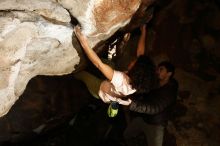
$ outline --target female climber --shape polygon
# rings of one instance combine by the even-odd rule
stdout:
[[[145,92],[149,91],[152,86],[155,82],[155,67],[152,61],[148,57],[144,55],[145,51],[146,26],[144,25],[140,28],[141,32],[141,35],[139,39],[137,48],[136,59],[130,63],[128,67],[128,71],[124,72],[118,71],[114,69],[110,66],[102,61],[99,57],[89,45],[86,36],[83,35],[79,26],[76,26],[74,31],[85,53],[89,59],[102,73],[106,78],[106,80],[102,80],[85,71],[82,71],[74,74],[75,77],[85,83],[88,89],[93,96],[101,100],[106,103],[109,103],[113,101],[123,105],[128,105],[131,101],[125,98],[128,95],[132,94],[136,92]]]

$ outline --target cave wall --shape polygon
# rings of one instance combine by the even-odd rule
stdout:
[[[99,11],[103,13],[107,13],[93,1],[62,0],[36,1],[31,2],[23,0],[18,1],[6,0],[0,2],[1,13],[0,30],[0,60],[1,58],[0,67],[1,71],[0,81],[1,107],[4,108],[2,116],[7,113],[8,109],[11,109],[8,114],[1,118],[0,123],[0,141],[8,141],[15,142],[29,138],[36,134],[46,133],[50,130],[67,121],[80,111],[84,106],[89,104],[93,99],[82,83],[76,81],[71,76],[65,76],[73,71],[76,64],[79,65],[85,60],[80,47],[73,33],[74,25],[78,23],[73,20],[73,16],[77,15],[77,19],[83,27],[83,32],[89,37],[90,45],[94,47],[100,42],[105,43],[106,39],[119,29],[124,33],[133,30],[143,23],[140,18],[145,17],[144,22],[148,22],[152,16],[152,13],[145,13],[151,1],[141,1],[148,5],[141,5],[137,11],[144,15],[139,15],[135,13],[131,23],[123,29],[121,29],[128,21],[130,17],[120,18],[120,21],[114,17],[110,18],[118,9],[122,10],[120,4],[118,8],[108,15],[98,18],[89,17],[87,14],[91,14],[91,7],[89,5],[97,6]],[[146,45],[149,55],[157,62],[166,59],[170,60],[175,64],[177,68],[175,76],[179,82],[180,90],[177,103],[181,105],[177,111],[177,115],[173,121],[168,125],[168,131],[174,135],[177,145],[219,145],[219,110],[219,88],[220,83],[219,68],[219,3],[214,0],[207,2],[200,0],[193,1],[185,0],[167,0],[157,5],[153,18],[148,25]],[[134,34],[130,40],[121,51],[126,63],[118,61],[117,65],[125,69],[135,50],[138,34]],[[94,25],[92,22],[90,27],[88,22],[98,21],[105,18],[107,23],[114,20],[114,24],[111,29],[104,28],[105,24]],[[14,81],[18,77],[17,74],[21,77],[18,78],[30,78],[22,81],[21,79]],[[106,115],[105,106],[102,110],[101,116]],[[5,103],[13,98],[8,108]],[[108,41],[113,42],[117,37],[113,37]],[[128,13],[131,17],[135,10],[133,10]],[[91,117],[94,114],[88,112],[87,116]],[[21,67],[21,71],[16,70],[16,67]],[[62,75],[59,77],[48,77],[57,75]],[[84,8],[78,7],[74,9],[78,4]],[[60,135],[51,141],[59,139]],[[137,9],[136,5],[130,8]],[[20,86],[15,90],[15,85]],[[100,114],[98,114],[96,118],[100,118]],[[97,132],[101,128],[97,126]],[[46,76],[35,76],[37,75],[48,75]],[[11,43],[4,43],[5,40]],[[15,1],[18,5],[13,5]],[[107,8],[112,9],[112,5]],[[29,46],[24,49],[24,45]],[[19,92],[14,95],[15,91]],[[100,102],[96,100],[95,103]],[[78,129],[81,130],[79,125]]]
[[[74,26],[78,23],[81,25],[83,32],[87,37],[91,48],[101,41],[105,40],[115,33],[120,28],[128,24],[131,18],[138,8],[141,2],[140,0],[124,1],[113,1],[105,0],[101,1],[89,0],[85,1],[73,0],[61,0],[57,1],[53,0],[35,0],[31,1],[27,0],[1,0],[0,3],[0,44],[1,52],[0,56],[1,60],[0,67],[0,82],[0,117],[6,114],[14,103],[18,100],[19,96],[23,93],[28,82],[32,78],[38,75],[47,75],[51,76],[69,74],[75,70],[75,65],[80,65],[80,59],[85,60],[81,55],[82,51],[76,51],[81,49],[77,42],[73,32]],[[74,23],[73,19],[78,21]]]

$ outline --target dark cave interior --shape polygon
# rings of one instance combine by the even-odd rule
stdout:
[[[176,66],[177,70],[175,76],[180,85],[177,104],[174,117],[169,123],[165,133],[164,142],[163,146],[219,146],[220,142],[220,59],[220,2],[217,0],[164,0],[156,4],[153,17],[148,24],[146,46],[149,55],[157,63],[164,59],[168,59]],[[26,90],[7,115],[1,118],[0,123],[0,145],[3,146],[64,146],[99,146],[103,145],[108,146],[125,146],[122,136],[123,131],[126,126],[125,117],[126,110],[121,106],[119,110],[119,114],[114,118],[108,118],[107,113],[108,105],[92,97],[83,83],[77,80],[71,75],[49,77],[47,76],[38,76],[32,79],[28,84]],[[137,27],[131,32],[132,36],[128,43],[122,49],[121,53],[113,59],[119,69],[124,70],[133,56],[139,35]],[[103,77],[94,67],[91,63],[87,62],[86,69],[96,74],[101,78]],[[136,146],[146,145],[144,138],[141,134],[136,140]],[[116,35],[105,42],[108,47],[112,40],[120,35]],[[105,56],[105,52],[99,52],[99,55]],[[126,28],[122,31],[129,32]]]

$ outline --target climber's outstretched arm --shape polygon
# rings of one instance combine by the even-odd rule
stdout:
[[[141,29],[141,35],[139,39],[137,48],[136,51],[137,49],[136,54],[136,58],[137,58],[142,55],[144,55],[145,51],[145,46],[146,32],[146,24],[142,26],[141,25],[140,31]],[[128,70],[130,70],[136,62],[137,59],[133,60],[130,64],[129,63]]]
[[[90,48],[86,37],[83,35],[79,26],[76,26],[75,29],[75,33],[78,39],[79,40],[84,51],[90,60],[104,75],[107,79],[112,80],[113,75],[114,71],[113,68],[112,68],[108,65],[102,62],[100,58],[98,56],[94,51],[94,50]]]

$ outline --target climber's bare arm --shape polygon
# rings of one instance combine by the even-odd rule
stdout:
[[[141,29],[141,35],[138,42],[136,58],[137,58],[142,55],[144,55],[145,51],[145,46],[146,32],[146,24],[142,26],[141,25],[140,31]],[[129,64],[128,69],[129,71],[131,69],[136,62],[136,59],[134,60]]]
[[[114,70],[108,65],[102,62],[100,58],[98,56],[94,51],[89,45],[87,39],[81,32],[81,30],[79,26],[76,26],[75,29],[75,33],[78,39],[79,40],[84,51],[90,60],[104,75],[107,79],[112,80]]]
[[[141,32],[141,35],[138,42],[137,51],[137,57],[142,56],[140,55],[144,55],[145,51],[145,46],[146,32],[146,24],[144,25],[140,28]]]

